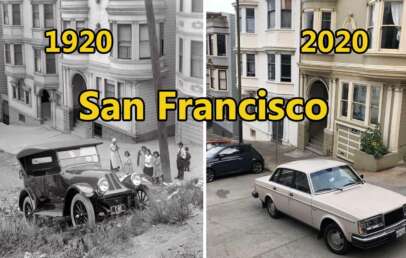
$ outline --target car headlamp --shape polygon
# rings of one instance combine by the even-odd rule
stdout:
[[[99,179],[98,184],[98,188],[101,193],[102,193],[106,192],[109,188],[109,184],[106,178],[105,177],[101,177],[103,178]]]
[[[384,222],[383,215],[378,215],[358,222],[358,229],[360,234],[366,234],[384,227]]]
[[[142,180],[141,176],[134,173],[134,174],[131,175],[131,179],[132,183],[136,186],[139,186],[141,184]]]

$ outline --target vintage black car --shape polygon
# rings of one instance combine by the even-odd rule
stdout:
[[[149,204],[148,185],[141,175],[135,173],[119,177],[115,172],[101,168],[100,158],[97,148],[102,142],[91,140],[82,140],[75,142],[63,142],[49,143],[25,148],[16,155],[21,165],[20,176],[24,182],[24,189],[20,192],[19,201],[19,208],[24,213],[27,223],[36,223],[38,216],[65,217],[69,219],[73,226],[86,225],[92,226],[98,221],[108,216],[121,214],[132,208],[142,208]]]

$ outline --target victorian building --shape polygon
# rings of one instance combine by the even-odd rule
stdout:
[[[203,17],[203,0],[177,0],[176,31],[176,88],[178,92],[178,97],[202,97],[206,95],[203,87],[203,74],[204,68],[203,51],[203,32],[204,28]],[[188,115],[189,119],[184,122],[176,121],[176,141],[181,142],[203,143],[203,123],[195,121],[192,117],[190,112]]]
[[[236,40],[235,15],[226,13],[206,13],[206,43],[206,87],[207,97],[212,98],[237,98],[238,92],[236,81],[236,56],[234,50]],[[212,123],[208,123],[207,128],[211,127],[216,134],[229,137],[233,137],[238,135],[238,123],[227,121],[213,121]]]
[[[292,0],[240,0],[241,17],[240,21],[241,29],[241,47],[242,59],[241,63],[242,79],[242,87],[243,97],[252,96],[256,96],[256,91],[260,88],[266,88],[269,93],[268,98],[280,97],[287,100],[293,97],[297,97],[299,93],[299,67],[298,69],[299,55],[298,48],[300,41],[300,1]],[[298,128],[297,124],[286,119],[280,122],[243,122],[243,131],[244,139],[256,141],[268,141],[272,139],[280,141],[287,144],[297,145]]]
[[[345,28],[352,31],[358,28],[362,28],[368,31],[370,39],[369,50],[364,54],[328,54],[302,55],[300,62],[300,95],[306,99],[316,97],[325,99],[329,103],[330,109],[328,118],[320,122],[314,122],[306,121],[300,124],[299,133],[299,147],[304,148],[308,147],[323,154],[331,154],[336,157],[352,162],[356,153],[360,148],[361,135],[366,129],[378,126],[382,132],[384,144],[388,147],[390,152],[398,154],[399,161],[406,152],[406,98],[405,94],[406,76],[406,0],[365,0],[361,1],[341,0],[312,1],[302,0],[302,28],[312,28],[316,30]]]
[[[6,71],[9,93],[10,121],[31,124],[46,123],[50,126],[62,131],[88,136],[96,135],[106,137],[115,136],[137,140],[146,140],[154,138],[157,130],[155,92],[152,82],[152,74],[148,30],[144,0],[127,1],[107,0],[53,0],[35,1],[21,0],[11,1],[1,0],[3,15]],[[142,97],[145,103],[145,122],[107,122],[100,120],[90,123],[84,123],[78,120],[79,109],[78,96],[84,89],[97,89],[100,93],[100,98]],[[70,27],[78,31],[86,27],[93,30],[108,29],[113,33],[113,50],[108,54],[81,54],[77,53],[56,55],[43,53],[48,42],[44,37],[44,30],[57,28],[59,32]],[[162,83],[169,89],[175,88],[175,45],[176,19],[175,0],[153,0],[161,60]],[[169,128],[174,128],[174,122],[172,118],[168,123]]]

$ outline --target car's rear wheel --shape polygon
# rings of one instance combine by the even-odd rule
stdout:
[[[27,224],[31,225],[35,225],[37,222],[37,215],[35,215],[34,211],[34,207],[32,199],[28,196],[26,196],[23,202],[22,210],[23,210],[25,220]]]
[[[144,189],[137,189],[136,191],[136,195],[135,195],[137,202],[137,208],[142,209],[142,210],[148,207],[150,203],[149,197],[147,191]]]
[[[210,169],[207,169],[206,178],[206,182],[208,183],[213,182],[215,178],[214,173],[214,171]]]
[[[324,231],[324,239],[326,244],[331,251],[336,254],[343,255],[347,253],[350,247],[349,243],[346,239],[343,232],[342,231],[338,225],[334,223],[330,223],[332,224],[327,225]]]
[[[272,199],[268,197],[267,196],[265,203],[265,208],[266,208],[269,215],[273,218],[278,218],[280,217],[280,213],[276,207],[276,206]]]
[[[75,228],[76,227],[84,225],[93,226],[95,225],[95,214],[93,205],[89,199],[85,197],[80,194],[76,194],[73,198],[71,204],[71,218],[72,224]]]
[[[253,163],[252,168],[253,173],[258,174],[263,172],[263,164],[261,162],[257,161]]]

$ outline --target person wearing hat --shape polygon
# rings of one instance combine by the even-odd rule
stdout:
[[[118,147],[116,138],[113,138],[110,147],[110,166],[112,171],[119,171],[121,166],[121,158],[119,152],[119,147]]]

